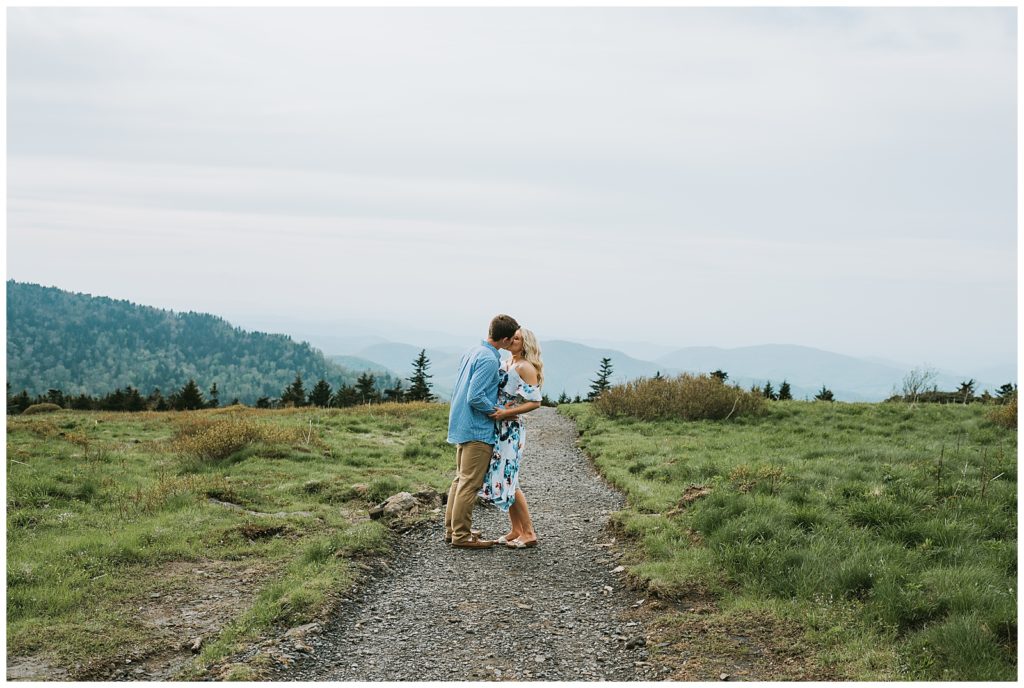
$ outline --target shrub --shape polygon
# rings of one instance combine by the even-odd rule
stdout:
[[[207,460],[218,460],[226,458],[243,448],[257,442],[275,445],[290,445],[305,440],[302,429],[267,425],[241,418],[226,419],[206,420],[182,424],[177,435],[172,443],[175,451],[184,456]]]
[[[1017,395],[1015,394],[1010,397],[1008,402],[994,408],[988,413],[989,419],[993,422],[1006,428],[1017,429]],[[29,412],[28,408],[25,413]]]
[[[41,413],[47,413],[57,411],[62,409],[62,407],[56,404],[50,403],[39,403],[28,406],[22,413],[24,415],[31,415]],[[1015,401],[1014,403],[1014,409],[1015,407]]]
[[[602,394],[596,401],[597,408],[608,417],[629,416],[644,420],[665,420],[669,419],[696,420],[704,419],[719,420],[742,415],[757,415],[764,412],[764,397],[723,383],[720,379],[707,375],[683,374],[673,378],[653,378],[637,380],[613,387]]]

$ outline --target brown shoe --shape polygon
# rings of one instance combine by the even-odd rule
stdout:
[[[495,541],[481,539],[477,536],[471,535],[470,538],[459,541],[454,541],[451,543],[452,547],[463,548],[473,548],[475,549],[490,548],[496,544]]]
[[[479,537],[483,532],[479,530],[471,529],[471,536],[475,537]],[[450,533],[446,533],[444,537],[444,542],[450,544],[452,541],[452,536]]]

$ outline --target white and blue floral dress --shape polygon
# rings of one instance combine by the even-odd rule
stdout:
[[[490,501],[504,511],[508,511],[515,499],[515,493],[519,484],[519,470],[525,442],[524,426],[521,414],[496,423],[496,436],[491,461],[478,495]],[[525,383],[513,367],[505,368],[500,369],[498,401],[500,407],[517,405],[527,401],[542,401],[541,387]]]

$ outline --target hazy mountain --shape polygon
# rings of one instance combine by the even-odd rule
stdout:
[[[156,386],[166,394],[183,386],[190,377],[205,391],[216,381],[222,403],[237,397],[249,405],[261,396],[276,397],[300,373],[309,388],[322,375],[333,385],[354,384],[357,374],[326,359],[321,351],[284,335],[245,331],[216,316],[196,312],[181,313],[139,305],[129,302],[11,281],[7,281],[7,375],[13,391],[27,390],[33,396],[55,387],[68,394],[100,395],[130,385],[147,394]]]
[[[808,392],[812,395],[824,385],[833,391],[837,399],[851,401],[875,401],[884,399],[900,389],[904,377],[910,369],[872,360],[862,359],[803,346],[787,345],[763,345],[730,349],[711,347],[688,347],[660,357],[656,362],[690,372],[707,372],[717,369],[727,371],[730,380],[742,385],[771,381],[775,389],[784,378],[794,387],[794,396],[800,398]],[[962,381],[970,377],[942,371],[935,380],[940,389],[956,389]],[[982,379],[980,375],[976,377],[979,392],[986,387],[993,389],[999,385]]]

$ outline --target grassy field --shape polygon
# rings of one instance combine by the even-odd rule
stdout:
[[[765,628],[778,639],[790,628],[799,628],[800,653],[812,653],[819,672],[827,678],[878,679],[1013,680],[1016,676],[1017,606],[1017,434],[990,422],[983,406],[775,402],[761,418],[693,422],[609,420],[588,404],[562,405],[559,411],[578,421],[582,445],[605,476],[627,494],[629,507],[613,517],[618,528],[629,537],[630,577],[664,599],[683,601],[665,609],[657,625],[668,646],[714,654],[717,642],[732,642],[732,652],[744,649],[735,640]],[[695,629],[692,611],[706,601],[709,612]],[[786,674],[783,666],[773,678],[815,676]]]
[[[67,411],[7,418],[7,658],[28,657],[66,677],[102,677],[133,658],[137,665],[167,649],[168,629],[159,625],[182,616],[184,608],[166,608],[163,617],[149,613],[164,600],[187,600],[203,593],[206,601],[187,612],[201,618],[219,608],[223,625],[205,639],[199,662],[190,662],[183,675],[192,675],[271,629],[292,627],[317,616],[355,581],[359,558],[388,551],[389,530],[366,516],[370,505],[400,490],[447,489],[454,460],[444,440],[448,406],[432,404],[384,405],[349,409],[260,411],[238,407],[196,412],[123,414]],[[254,515],[210,502],[211,498],[275,516]]]

